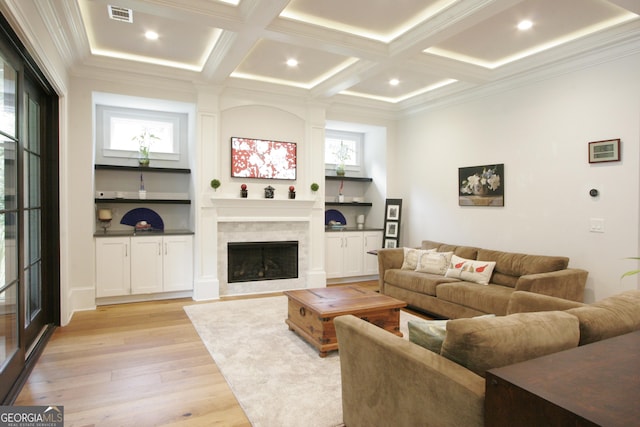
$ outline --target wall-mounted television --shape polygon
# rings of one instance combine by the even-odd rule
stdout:
[[[231,177],[292,180],[296,180],[297,168],[297,150],[296,143],[248,138],[231,137]]]

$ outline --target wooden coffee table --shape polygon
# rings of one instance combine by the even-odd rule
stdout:
[[[307,341],[318,349],[321,357],[325,357],[329,351],[339,349],[333,320],[336,316],[351,314],[378,326],[398,336],[403,335],[399,327],[400,309],[406,306],[406,302],[354,285],[288,291],[284,292],[288,299],[288,317],[286,321],[290,330],[294,331]]]

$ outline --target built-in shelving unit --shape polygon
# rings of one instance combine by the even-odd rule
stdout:
[[[373,203],[367,202],[341,202],[343,203],[338,202],[334,202],[326,201],[325,204],[327,206],[342,206],[363,207],[371,207]]]
[[[191,204],[191,200],[185,199],[156,199],[124,198],[95,198],[95,203],[108,203],[131,204],[135,203],[140,205],[141,203],[148,204]]]

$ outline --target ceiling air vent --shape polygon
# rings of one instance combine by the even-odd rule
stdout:
[[[108,5],[109,17],[114,20],[124,22],[133,23],[133,13],[131,9],[116,6]]]

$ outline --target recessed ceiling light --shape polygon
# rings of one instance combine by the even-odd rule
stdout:
[[[145,34],[145,38],[147,38],[149,40],[157,40],[159,36],[158,33],[157,33],[153,31],[146,31]]]
[[[288,59],[286,62],[287,66],[292,67],[296,67],[298,65],[298,61],[297,60],[292,58],[293,59]]]
[[[532,21],[528,20],[523,20],[518,23],[517,28],[520,30],[526,30],[530,29],[533,25]]]
[[[397,78],[394,78],[389,81],[389,84],[393,86],[397,86],[400,82]]]

